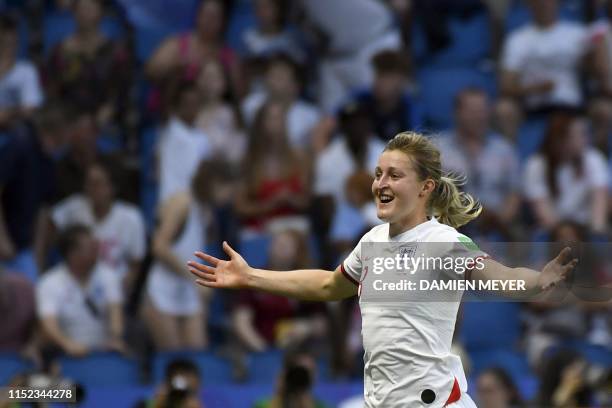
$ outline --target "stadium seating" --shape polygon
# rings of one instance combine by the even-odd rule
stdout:
[[[9,353],[0,353],[0,386],[7,384],[15,375],[26,372],[33,369],[33,364],[21,357],[17,354]]]
[[[43,46],[45,54],[47,54],[66,37],[74,32],[75,28],[75,21],[70,13],[63,12],[47,13],[44,18]],[[111,16],[106,16],[102,19],[101,26],[102,32],[111,39],[121,39],[124,32],[123,26],[120,20]]]
[[[490,95],[494,95],[496,91],[496,85],[495,78],[492,72],[485,72],[474,68],[458,67],[448,67],[444,68],[425,68],[419,72],[418,77],[420,87],[421,97],[424,105],[425,113],[429,126],[439,130],[451,128],[452,121],[454,98],[461,90],[467,87],[475,87],[483,89]]]
[[[517,344],[520,333],[520,304],[512,302],[473,302],[463,302],[459,333],[460,338],[469,353],[476,352],[506,349],[511,351]]]
[[[60,363],[61,371],[64,376],[72,379],[77,382],[86,386],[108,386],[131,385],[138,385],[141,381],[141,374],[139,362],[132,358],[125,357],[116,353],[105,353],[101,352],[89,355],[83,358],[78,358],[64,357],[60,359]]]
[[[141,177],[141,208],[143,212],[147,229],[150,233],[154,225],[155,211],[157,203],[158,189],[158,185],[155,171],[156,167],[155,162],[155,148],[158,138],[159,130],[155,127],[150,127],[145,129],[141,132],[140,147]]]
[[[242,240],[239,247],[239,251],[250,265],[254,267],[261,268],[266,266],[268,262],[268,252],[271,240],[270,236],[264,235],[260,235],[260,236],[249,238]]]

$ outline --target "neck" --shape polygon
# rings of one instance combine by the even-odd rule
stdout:
[[[417,214],[408,216],[406,219],[395,222],[390,223],[389,230],[389,236],[393,237],[405,232],[423,223],[428,221],[427,216],[424,210]]]
[[[98,220],[103,219],[110,211],[111,207],[111,203],[109,202],[107,203],[98,204],[94,204],[92,205],[93,213],[94,217]]]
[[[278,33],[281,31],[280,27],[274,24],[266,24],[261,26],[260,25],[259,31],[260,29],[260,32],[266,35],[273,35]]]
[[[70,272],[70,273],[73,277],[79,284],[79,285],[84,286],[87,284],[89,277],[88,271],[82,270],[74,266],[69,265],[68,267]]]
[[[97,37],[98,35],[97,27],[95,26],[85,26],[83,27],[78,27],[76,31],[76,36],[81,39],[84,40],[90,40]]]

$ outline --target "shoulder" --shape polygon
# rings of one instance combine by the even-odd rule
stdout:
[[[522,42],[527,41],[534,36],[535,32],[533,24],[528,24],[523,26],[516,29],[509,33],[507,40],[509,45],[515,45]]]
[[[16,74],[19,75],[35,75],[37,74],[37,70],[34,65],[30,62],[26,60],[18,60],[15,64],[14,69]]]
[[[560,21],[555,28],[558,32],[563,34],[570,35],[578,35],[582,36],[588,33],[588,27],[582,24],[569,21]]]
[[[448,225],[438,222],[434,223],[426,233],[424,241],[429,242],[458,242],[471,241],[471,239],[463,234],[459,233],[456,229]]]
[[[372,228],[366,233],[363,236],[359,242],[388,242],[388,234],[389,226],[388,222],[383,224],[377,225]]]
[[[124,219],[129,222],[139,222],[142,217],[140,210],[134,205],[127,202],[121,201],[117,201],[115,205],[116,210],[122,219]]]
[[[44,273],[42,277],[38,280],[37,287],[41,290],[46,290],[54,288],[60,288],[65,287],[64,283],[66,278],[67,272],[65,264],[61,263],[61,264],[55,266]]]

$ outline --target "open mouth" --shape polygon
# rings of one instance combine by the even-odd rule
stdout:
[[[381,203],[385,204],[389,203],[394,200],[394,196],[387,194],[379,194],[378,198]]]

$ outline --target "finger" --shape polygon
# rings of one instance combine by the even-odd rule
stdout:
[[[212,281],[208,281],[197,279],[196,282],[198,285],[210,288],[218,288],[221,286],[216,282]]]
[[[217,265],[221,260],[211,255],[204,253],[200,251],[197,251],[193,254],[200,259],[214,266],[218,266]]]
[[[571,252],[571,248],[569,247],[564,247],[560,252],[556,258],[556,261],[562,264],[565,264],[570,258]]]
[[[194,264],[196,265],[189,265],[189,271],[199,277],[206,276],[214,276],[215,274],[215,269],[211,267],[204,265],[198,264]]]
[[[230,258],[230,259],[234,259],[238,254],[227,242],[228,241],[224,241],[223,244],[223,248],[226,253]]]

